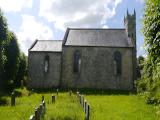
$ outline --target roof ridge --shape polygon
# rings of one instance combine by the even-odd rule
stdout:
[[[68,28],[71,30],[125,30],[125,28]]]
[[[62,42],[64,40],[37,40],[40,41],[45,41],[58,42]]]

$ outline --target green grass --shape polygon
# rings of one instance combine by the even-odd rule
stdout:
[[[89,103],[90,104],[91,112],[91,120],[160,120],[156,114],[156,112],[153,105],[149,105],[145,104],[144,99],[141,97],[137,95],[131,94],[111,94],[109,95],[88,95],[85,97]]]
[[[31,114],[34,114],[35,107],[36,107],[41,103],[41,99],[42,93],[45,97],[46,105],[46,113],[43,119],[44,120],[84,120],[84,113],[82,108],[77,100],[76,96],[69,96],[68,92],[60,92],[56,100],[56,103],[51,103],[51,95],[56,93],[54,92],[43,92],[33,93],[32,95],[28,96],[28,91],[25,89],[21,90],[19,89],[15,91],[17,91],[17,95],[22,96],[16,98],[16,106],[12,107],[10,105],[10,97],[8,96],[1,97],[2,101],[6,99],[6,101],[5,105],[1,105],[0,108],[0,119],[3,120],[28,120]],[[101,91],[83,91],[82,93],[86,94],[85,99],[89,102],[91,110],[90,113],[90,120],[160,120],[160,115],[159,118],[156,114],[156,110],[153,105],[149,105],[145,104],[144,99],[138,95],[127,92],[107,91],[109,92]]]
[[[55,104],[51,103],[51,95],[56,93],[45,92],[45,93],[33,93],[32,95],[28,96],[27,93],[29,91],[23,90],[15,90],[22,94],[22,97],[17,97],[16,100],[16,105],[13,107],[10,106],[10,97],[8,96],[3,97],[2,99],[6,99],[7,103],[6,105],[1,105],[0,108],[0,119],[3,120],[28,120],[30,116],[30,115],[34,114],[35,107],[40,106],[38,105],[42,102],[41,101],[42,94],[44,95],[46,104],[46,113],[44,117],[44,120],[83,120],[84,118],[84,114],[80,105],[78,103],[77,105],[77,100],[75,96],[71,96],[71,98],[67,92],[60,92],[58,96]]]
[[[85,114],[84,116],[84,112],[83,112],[81,107],[80,104],[78,104],[77,98],[74,96],[72,94],[71,98],[68,93],[60,93],[58,96],[55,104],[48,104],[47,106],[47,110],[45,116],[45,120],[84,120]]]
[[[8,97],[6,97],[8,104],[3,106],[0,106],[0,118],[3,120],[25,120],[29,119],[29,116],[34,112],[34,108],[38,105],[40,104],[41,99],[40,95],[36,94],[34,94],[30,96],[18,97],[16,99],[16,105],[13,107],[10,106],[10,98]]]

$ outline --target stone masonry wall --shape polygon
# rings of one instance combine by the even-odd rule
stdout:
[[[30,88],[46,88],[57,87],[59,86],[61,69],[61,53],[47,52],[30,52],[29,55],[29,59],[28,57],[29,63],[29,80],[27,86]],[[44,64],[45,56],[48,55],[49,57],[49,72],[47,73],[44,72]]]
[[[64,87],[79,88],[91,88],[108,89],[112,89],[129,90],[133,89],[133,69],[132,48],[124,48],[94,47],[63,47],[63,51],[62,56],[63,54],[62,71],[62,86]],[[114,73],[114,58],[113,56],[115,51],[119,51],[121,53],[122,57],[122,73],[120,77],[117,77]],[[74,73],[73,69],[74,51],[75,51],[78,50],[81,54],[81,68],[79,73]]]

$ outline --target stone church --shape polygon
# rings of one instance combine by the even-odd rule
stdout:
[[[29,67],[29,79],[27,84],[29,88],[56,88],[60,87],[65,88],[92,88],[101,89],[124,90],[132,90],[134,87],[134,81],[136,78],[136,14],[134,10],[134,14],[127,13],[126,17],[124,17],[124,29],[117,29],[87,28],[67,28],[65,35],[63,40],[36,40],[32,45],[28,51],[29,53],[28,57]]]

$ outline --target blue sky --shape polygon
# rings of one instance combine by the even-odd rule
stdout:
[[[4,14],[8,21],[9,29],[13,31],[16,35],[21,48],[26,55],[29,48],[35,39],[47,39],[45,40],[63,39],[64,34],[67,27],[84,27],[89,28],[87,27],[96,28],[124,28],[123,20],[128,8],[129,13],[133,15],[134,9],[136,10],[137,36],[137,52],[138,56],[141,55],[146,55],[144,49],[144,45],[143,36],[141,32],[143,12],[144,0],[0,0],[0,6]]]

